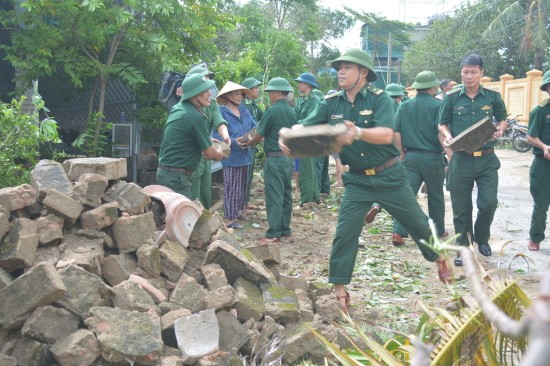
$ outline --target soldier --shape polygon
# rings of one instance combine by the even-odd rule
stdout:
[[[317,178],[317,158],[311,157],[306,158],[300,158],[298,173],[298,185],[300,193],[300,207],[311,202],[320,203],[320,198],[319,186]],[[313,93],[313,89],[318,87],[315,76],[309,73],[303,73],[294,81],[298,81],[298,89],[301,95],[298,99],[295,107],[294,107],[298,120],[302,120],[312,113],[320,102],[320,99]]]
[[[338,81],[342,91],[327,97],[320,104],[314,113],[301,123],[305,126],[324,123],[332,124],[345,123],[349,131],[339,138],[339,143],[343,145],[340,155],[343,164],[349,165],[349,171],[343,174],[345,190],[340,209],[338,223],[330,257],[329,282],[335,284],[336,298],[344,310],[350,303],[350,298],[345,285],[350,283],[356,259],[359,239],[365,214],[375,200],[381,204],[391,215],[398,219],[411,235],[428,261],[437,261],[438,275],[442,282],[452,282],[451,274],[444,257],[437,254],[428,246],[421,243],[420,238],[429,241],[431,234],[427,216],[423,212],[407,181],[404,170],[400,163],[399,152],[393,143],[394,116],[391,97],[385,92],[368,84],[377,78],[371,58],[364,50],[353,48],[347,50],[342,56],[332,62],[332,66],[338,71]],[[285,153],[291,153],[288,148],[280,143]],[[283,136],[289,131],[284,129],[279,132]]]
[[[438,126],[440,101],[434,97],[440,82],[432,71],[423,71],[417,75],[411,87],[417,90],[417,96],[401,104],[396,114],[394,142],[401,153],[403,165],[412,190],[416,195],[424,181],[427,187],[429,216],[434,222],[439,236],[444,237],[448,235],[444,226],[445,207],[443,186],[446,162],[439,136]],[[397,245],[404,245],[403,237],[409,236],[406,230],[394,218],[392,244]]]
[[[213,146],[207,124],[207,117],[202,109],[211,105],[211,94],[209,90],[215,83],[201,75],[193,75],[185,79],[182,84],[183,92],[181,101],[172,108],[164,128],[159,157],[159,164],[157,172],[157,182],[187,197],[191,197],[192,191],[192,185],[191,176],[199,165],[203,154],[205,159],[220,160],[224,158],[224,154]]]
[[[438,99],[443,100],[446,94],[454,88],[455,88],[457,84],[455,81],[449,79],[445,79],[440,82],[440,85],[441,93],[437,94],[436,97]]]
[[[260,121],[264,112],[255,101],[259,98],[260,91],[259,86],[262,82],[254,78],[247,78],[240,84],[244,87],[250,89],[250,91],[243,100],[243,104],[248,110],[256,122]],[[247,188],[245,202],[245,213],[249,213],[258,207],[249,204],[251,187],[254,173],[256,149],[255,145],[248,147],[251,158],[251,163],[249,166],[247,178]]]
[[[192,192],[191,199],[199,199],[204,208],[209,209],[211,205],[211,162],[203,158],[192,177]],[[231,144],[227,128],[227,122],[221,116],[218,103],[214,100],[217,96],[217,91],[214,84],[211,93],[211,104],[202,110],[207,117],[207,129],[210,134],[214,128],[227,144]],[[203,67],[198,66],[193,68],[187,73],[187,77],[194,74],[198,74],[213,80],[215,75],[211,72]],[[184,94],[186,88],[182,85]]]
[[[449,165],[449,175],[448,186],[451,196],[455,233],[461,236],[456,240],[459,245],[468,246],[470,237],[477,243],[479,252],[485,256],[491,256],[492,252],[489,243],[490,229],[498,203],[497,199],[499,159],[494,153],[494,141],[489,141],[473,153],[459,152],[454,152]],[[461,62],[462,87],[453,89],[444,99],[440,108],[440,133],[445,136],[444,145],[448,146],[451,139],[473,125],[484,117],[495,117],[498,122],[497,132],[493,135],[493,140],[500,138],[507,126],[506,118],[507,114],[505,105],[499,93],[493,90],[481,86],[480,81],[484,73],[482,58],[476,54],[469,54]],[[475,226],[472,217],[472,191],[475,183],[478,189],[477,196],[477,205],[478,211]],[[462,260],[459,254],[455,260],[455,265],[462,266]]]
[[[529,143],[533,145],[533,150],[534,158],[530,170],[530,191],[534,202],[529,234],[530,238],[528,246],[528,249],[532,251],[538,251],[541,243],[545,238],[544,234],[546,227],[547,212],[550,204],[550,191],[548,182],[550,181],[550,99],[547,99],[532,110],[529,117],[529,126],[527,138]],[[540,89],[547,92],[550,96],[550,70],[544,74]]]
[[[329,165],[329,156],[321,157],[316,158],[316,166],[317,178],[319,189],[321,196],[328,196],[330,193],[330,188]],[[324,100],[325,95],[322,91],[318,89],[313,89],[312,93],[319,97],[320,101]]]
[[[405,95],[403,91],[402,90],[401,85],[395,83],[391,83],[386,86],[385,90],[386,92],[393,100],[394,101],[393,108],[394,113],[396,112]]]
[[[291,237],[290,223],[292,212],[292,176],[293,164],[292,160],[284,155],[278,144],[278,133],[281,128],[288,128],[297,123],[296,114],[289,104],[286,98],[292,90],[288,81],[283,78],[277,77],[270,80],[264,90],[268,92],[271,104],[258,124],[257,134],[249,141],[248,145],[254,145],[264,138],[264,150],[266,158],[264,169],[265,198],[268,223],[269,227],[264,238],[259,241],[264,244],[281,242],[281,237]]]

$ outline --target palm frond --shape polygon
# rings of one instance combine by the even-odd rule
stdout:
[[[491,40],[498,40],[502,38],[502,36],[508,32],[510,23],[517,22],[518,19],[522,19],[524,16],[524,12],[521,6],[518,1],[516,1],[508,6],[493,19],[487,28],[482,34],[482,36]]]

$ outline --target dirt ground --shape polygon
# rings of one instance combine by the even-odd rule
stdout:
[[[383,211],[372,224],[364,226],[360,243],[360,249],[352,282],[348,287],[352,301],[350,312],[352,318],[357,321],[363,320],[404,333],[414,332],[422,311],[419,300],[431,306],[443,307],[458,295],[469,292],[468,282],[463,281],[448,287],[439,282],[435,265],[424,260],[413,241],[408,238],[404,247],[394,247],[391,243],[391,218]],[[536,253],[527,251],[528,232],[532,207],[532,200],[529,190],[529,169],[533,154],[504,150],[496,150],[501,162],[499,189],[499,204],[492,227],[491,244],[494,256],[487,258],[480,256],[481,263],[494,276],[512,276],[519,281],[521,287],[531,297],[536,294],[539,278],[550,262],[550,248],[543,243],[540,252]],[[329,255],[338,215],[338,203],[344,189],[332,186],[330,195],[324,198],[317,210],[294,210],[292,221],[293,238],[284,240],[280,245],[283,262],[279,269],[281,273],[313,280],[327,281]],[[249,216],[243,229],[235,230],[235,234],[246,243],[255,241],[263,237],[267,226],[263,196],[263,183],[261,174],[257,172],[254,181],[251,203],[261,208]],[[454,235],[450,197],[446,191],[446,226],[450,234]],[[426,211],[426,196],[420,193],[417,198]],[[515,256],[520,253],[528,255],[533,262],[528,265],[525,259]],[[457,278],[462,274],[462,268],[455,268]],[[293,197],[296,208],[298,194]],[[331,177],[335,168],[331,164]],[[476,192],[474,188],[473,197],[475,203]]]

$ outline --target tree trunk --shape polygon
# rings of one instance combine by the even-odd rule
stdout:
[[[536,47],[535,49],[534,64],[534,68],[541,71],[545,71],[543,69],[543,62],[544,58],[542,50],[540,47]]]
[[[99,102],[96,120],[93,143],[93,155],[97,156],[99,141],[101,130],[103,126],[103,118],[104,108],[105,102],[106,88],[108,77],[107,75],[102,75],[99,80]]]

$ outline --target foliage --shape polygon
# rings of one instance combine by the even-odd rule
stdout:
[[[0,102],[0,172],[0,188],[19,185],[25,183],[29,183],[30,170],[33,169],[39,157],[39,145],[51,142],[59,142],[56,123],[52,118],[47,117],[41,121],[39,114],[48,112],[41,97],[37,93],[37,83],[35,83],[32,101],[35,111],[31,114],[24,113],[21,109],[25,100],[24,96],[18,100],[14,100],[9,104]]]
[[[164,106],[157,103],[155,105],[138,109],[136,111],[134,116],[141,129],[140,131],[144,142],[149,143],[158,156],[159,153],[160,145],[162,141],[162,133],[168,114]]]
[[[12,26],[22,24],[18,32],[13,32],[12,45],[6,47],[7,58],[20,73],[18,77],[24,82],[61,71],[78,87],[93,87],[98,93],[93,93],[89,105],[94,107],[90,111],[98,120],[87,119],[95,126],[91,148],[93,155],[98,155],[100,134],[103,128],[103,115],[107,82],[110,77],[119,77],[133,89],[150,81],[143,74],[143,68],[160,71],[188,64],[200,58],[205,53],[214,53],[215,49],[210,41],[217,29],[225,29],[231,22],[231,16],[218,14],[215,0],[190,1],[166,0],[126,0],[116,1],[102,0],[84,1],[76,0],[54,1],[28,0],[20,4],[23,10],[12,14]]]
[[[111,130],[112,128],[112,123],[102,123],[99,131],[99,135],[97,140],[94,138],[97,127],[97,121],[103,120],[95,114],[90,117],[90,119],[87,124],[86,130],[78,136],[78,137],[72,144],[73,147],[85,153],[87,157],[112,156]]]
[[[220,89],[228,81],[232,81],[238,83],[240,83],[248,77],[254,77],[260,74],[261,75],[262,70],[258,63],[254,61],[255,56],[254,53],[248,50],[244,50],[235,60],[219,57],[211,64],[211,68],[215,70],[216,76],[215,80]],[[259,81],[266,82],[262,80]]]
[[[525,77],[525,73],[534,66],[525,62],[519,52],[521,40],[517,35],[521,33],[521,24],[517,21],[507,23],[506,32],[498,38],[485,38],[481,36],[489,24],[488,20],[483,21],[479,17],[477,22],[468,21],[484,6],[485,2],[478,2],[470,6],[463,6],[455,11],[454,16],[441,18],[434,20],[431,32],[422,40],[414,43],[405,53],[403,70],[410,80],[419,72],[425,70],[434,71],[440,80],[447,78],[460,82],[460,76],[459,63],[468,52],[475,52],[482,56],[485,62],[485,75],[497,80],[500,75],[507,73],[519,78]],[[492,5],[491,14],[498,14],[506,4],[502,3]]]

